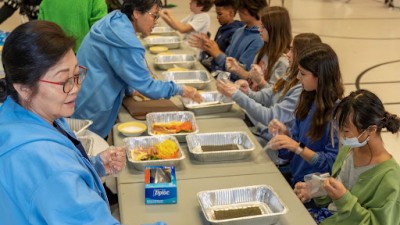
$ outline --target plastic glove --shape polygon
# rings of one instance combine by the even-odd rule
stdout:
[[[216,87],[217,85],[217,90],[223,95],[227,97],[232,97],[232,95],[238,91],[239,87],[239,86],[227,80],[217,80]]]
[[[235,58],[231,57],[227,57],[226,60],[226,69],[230,72],[237,73],[242,69],[240,65],[239,64],[239,63]]]
[[[288,135],[288,129],[285,124],[284,124],[276,119],[272,119],[268,125],[268,129],[269,133],[275,136],[278,134],[284,134]]]
[[[207,34],[202,33],[200,34],[193,34],[189,36],[189,38],[188,42],[191,47],[200,48],[198,49],[205,50],[205,42],[209,39],[207,35]]]
[[[264,72],[263,68],[256,64],[252,64],[251,67],[251,69],[249,73],[249,77],[252,81],[258,85],[262,84],[262,83],[264,80]]]
[[[250,89],[249,83],[245,80],[242,79],[238,80],[234,83],[238,86],[239,86],[239,90],[243,92],[244,94],[249,95]]]
[[[294,191],[298,198],[304,203],[309,202],[311,199],[312,198],[310,194],[310,189],[306,182],[299,182],[295,184]]]
[[[188,98],[198,103],[202,102],[203,100],[202,96],[199,93],[195,88],[188,86],[184,85],[182,86],[183,90],[182,97]]]
[[[119,147],[111,146],[104,151],[100,153],[100,157],[104,166],[105,170],[108,175],[116,176],[123,170],[126,165],[126,162],[125,147]]]

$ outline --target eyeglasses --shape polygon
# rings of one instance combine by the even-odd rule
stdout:
[[[147,13],[151,15],[153,17],[154,21],[158,20],[160,16],[159,14],[155,14],[151,12],[147,11]]]
[[[39,81],[42,82],[59,85],[62,85],[63,87],[63,92],[65,93],[69,93],[73,88],[75,84],[78,85],[80,85],[83,81],[85,77],[87,72],[87,68],[83,66],[79,66],[79,75],[74,75],[74,76],[69,78],[64,82],[54,82],[40,79]]]

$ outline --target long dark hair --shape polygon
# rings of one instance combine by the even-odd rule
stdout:
[[[263,47],[259,51],[257,55],[256,62],[260,62],[265,54],[268,58],[268,63],[267,67],[264,72],[264,78],[267,82],[270,79],[273,67],[282,55],[288,51],[290,47],[290,43],[292,39],[291,26],[290,18],[288,11],[284,7],[276,6],[262,8],[260,12],[261,21],[263,25],[268,32],[269,38],[269,42],[264,42]]]
[[[131,21],[133,20],[132,15],[134,11],[135,10],[136,10],[142,13],[142,14],[148,12],[154,5],[158,5],[156,6],[161,9],[162,8],[162,4],[161,0],[124,0],[122,5],[121,12],[125,14]]]
[[[326,128],[331,117],[337,101],[338,100],[343,98],[344,90],[338,59],[336,54],[332,48],[328,45],[323,43],[316,44],[305,50],[299,55],[299,65],[306,70],[312,73],[316,77],[318,78],[317,90],[313,91],[307,91],[303,90],[300,96],[299,102],[294,113],[297,119],[302,120],[306,118],[310,110],[313,103],[315,103],[316,109],[311,122],[310,129],[307,134],[313,141],[317,140],[323,135]]]
[[[266,0],[238,0],[238,3],[239,9],[243,9],[247,10],[250,15],[258,20],[260,20],[259,11],[265,7],[269,5],[268,4]]]
[[[335,117],[339,129],[343,129],[345,124],[350,121],[355,125],[359,132],[363,131],[369,127],[375,125],[377,126],[377,132],[380,133],[383,127],[392,133],[396,133],[399,132],[400,126],[400,119],[397,115],[389,113],[385,110],[384,106],[379,98],[373,93],[367,90],[362,89],[350,93],[350,95],[344,98],[338,105],[334,112]]]
[[[66,54],[70,50],[74,48],[75,44],[75,39],[66,35],[58,25],[52,22],[46,21],[32,21],[16,27],[6,39],[2,53],[2,58],[5,74],[5,82],[0,82],[0,98],[4,98],[9,95],[17,102],[19,102],[18,94],[12,84],[20,84],[24,85],[32,90],[32,95],[35,95],[37,91],[37,81]]]
[[[309,48],[312,44],[322,43],[322,42],[319,36],[313,33],[302,33],[295,36],[293,40],[292,53],[292,62],[287,73],[288,75],[286,79],[282,78],[278,79],[274,85],[272,89],[274,93],[282,91],[280,98],[283,98],[290,89],[298,83],[297,75],[299,71],[298,66],[299,66],[298,61],[298,56],[304,49]]]

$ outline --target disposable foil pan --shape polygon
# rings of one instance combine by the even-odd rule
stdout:
[[[166,123],[174,121],[182,122],[189,121],[192,123],[193,132],[190,133],[198,133],[199,130],[196,122],[194,113],[186,111],[172,111],[170,112],[157,112],[149,113],[146,115],[146,119],[148,130],[148,134],[151,135],[157,135],[153,130],[153,124],[158,123]],[[170,134],[178,139],[178,141],[183,142],[186,140],[185,138],[188,133],[179,133],[175,134]]]
[[[287,213],[288,209],[271,187],[266,185],[257,185],[255,186],[248,186],[235,188],[205,191],[200,192],[197,194],[198,200],[205,217],[211,224],[224,225],[256,225],[260,224],[264,225],[275,224],[281,216]],[[261,215],[250,216],[219,220],[215,219],[214,210],[224,210],[244,208],[247,207],[259,207],[262,213]]]
[[[167,49],[176,49],[180,47],[181,41],[179,36],[159,36],[155,37],[150,37],[144,38],[144,39],[146,46],[150,47],[153,46],[164,46],[169,48]]]
[[[234,103],[232,99],[230,98],[225,97],[217,91],[209,91],[207,92],[200,92],[200,93],[203,98],[203,102],[199,103],[193,101],[193,100],[186,98],[182,98],[183,106],[190,111],[194,112],[196,116],[197,115],[201,115],[210,114],[221,113],[229,111],[232,107]]]
[[[191,134],[187,135],[186,139],[188,146],[189,153],[198,161],[215,161],[238,160],[248,158],[251,154],[255,147],[253,143],[245,132],[220,132],[218,133],[211,133]],[[233,150],[211,151],[203,152],[200,146],[209,145],[226,145],[228,144],[235,144],[239,146],[239,150]]]
[[[202,89],[211,81],[209,76],[207,72],[203,70],[194,70],[190,71],[179,71],[163,72],[162,75],[164,80],[169,81],[174,81],[175,83],[187,85],[191,86],[197,89]]]
[[[93,145],[94,143],[94,139],[92,137],[84,136],[79,136],[78,138],[84,148],[86,152],[89,156],[92,155]]]
[[[94,122],[90,120],[75,119],[73,118],[65,118],[65,119],[68,124],[70,128],[75,134],[77,136],[84,136],[86,133],[87,128]]]
[[[193,55],[187,54],[170,54],[166,55],[158,55],[154,57],[154,65],[160,69],[166,70],[172,68],[180,67],[181,68],[191,69],[194,65],[196,61],[195,57]]]
[[[161,27],[154,27],[151,33],[153,35],[172,35],[177,33],[171,28],[169,27],[163,27],[159,26]]]
[[[128,162],[132,164],[135,169],[139,170],[144,171],[146,166],[175,166],[179,164],[185,157],[184,153],[181,148],[177,140],[174,136],[168,135],[158,135],[156,136],[150,136],[134,137],[124,138],[123,141],[125,143],[126,151]],[[152,160],[140,161],[134,160],[132,153],[135,149],[142,147],[150,147],[162,142],[166,140],[171,140],[175,142],[179,150],[178,157],[174,159]]]

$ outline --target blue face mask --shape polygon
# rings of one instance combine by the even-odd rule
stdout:
[[[358,139],[363,135],[366,130],[362,132],[358,137],[348,138],[343,137],[341,140],[341,143],[345,146],[351,147],[352,148],[356,148],[361,147],[366,145],[369,139],[369,135],[363,142],[360,143]]]

